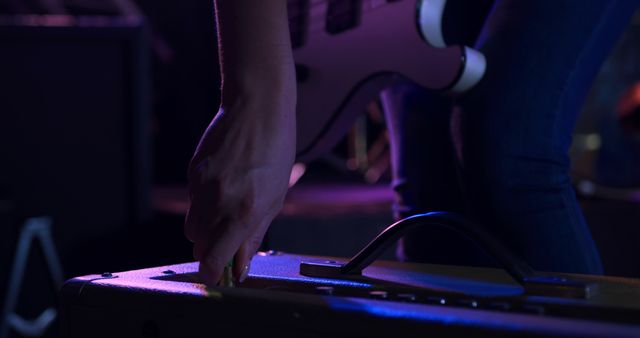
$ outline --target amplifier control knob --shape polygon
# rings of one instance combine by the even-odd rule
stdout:
[[[388,292],[384,291],[372,291],[368,293],[371,298],[380,299],[387,299],[388,297]]]
[[[315,290],[317,294],[326,295],[333,295],[334,289],[334,287],[328,286],[319,286],[315,288]]]
[[[413,294],[406,293],[404,294],[398,294],[397,297],[399,300],[404,301],[412,302],[416,301],[416,296]]]
[[[436,296],[431,296],[426,298],[426,302],[429,303],[433,304],[446,305],[446,303],[447,303],[445,298]]]

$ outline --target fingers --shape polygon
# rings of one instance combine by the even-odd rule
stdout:
[[[198,224],[203,224],[204,222],[200,218],[204,213],[198,205],[197,201],[190,197],[190,205],[186,215],[183,230],[184,230],[184,234],[188,240],[195,244],[197,237]]]
[[[213,215],[207,207],[214,204],[208,203],[209,200],[204,198],[199,198],[195,199],[192,199],[190,208],[188,209],[184,226],[184,234],[194,245],[194,258],[198,261],[204,252],[200,252],[206,248],[201,248],[203,243],[208,241],[210,230],[206,230],[217,223],[215,217],[219,215]]]
[[[247,224],[245,203],[231,203],[236,200],[228,197],[223,204],[220,196],[221,186],[217,180],[211,180],[203,184],[194,184],[191,188],[191,204],[185,220],[184,231],[186,237],[194,243],[193,250],[193,256],[200,264],[199,272],[203,283],[212,286],[218,283],[222,275],[224,268],[234,255],[244,240],[249,234],[249,227],[244,224]]]
[[[234,269],[233,273],[235,281],[244,281],[251,259],[259,247],[269,225],[281,207],[287,189],[274,189],[270,186],[271,193],[258,196],[254,193],[257,184],[255,178],[250,180],[243,176],[242,178],[220,179],[213,179],[203,183],[190,185],[191,205],[185,220],[184,231],[186,237],[194,243],[193,250],[193,257],[200,262],[199,271],[202,282],[209,286],[217,285],[229,260],[234,259]]]
[[[258,228],[257,232],[250,235],[250,236],[240,247],[234,258],[234,272],[233,270],[234,279],[242,283],[247,277],[251,262],[253,257],[259,248],[270,223],[273,220],[270,218],[264,221]]]
[[[214,216],[211,211],[211,208],[219,203],[220,195],[220,186],[216,181],[211,181],[204,184],[198,184],[190,187],[190,205],[185,219],[184,230],[184,234],[191,242],[196,243],[198,240],[198,234],[201,230],[202,227],[206,227],[211,224]]]
[[[196,242],[196,238],[197,228],[195,224],[198,222],[194,219],[195,217],[193,214],[192,208],[189,208],[186,215],[185,220],[184,226],[183,228],[185,237],[194,244]]]
[[[194,255],[200,262],[200,267],[199,271],[202,282],[209,286],[216,286],[221,279],[224,268],[234,256],[246,237],[248,233],[246,225],[233,222],[226,219],[214,227],[208,236],[202,235],[207,240],[198,240],[194,245]]]

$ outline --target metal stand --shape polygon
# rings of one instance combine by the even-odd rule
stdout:
[[[29,256],[34,240],[38,240],[42,248],[52,281],[56,289],[60,289],[63,283],[63,276],[61,264],[51,237],[51,221],[48,217],[28,218],[20,233],[18,243],[8,286],[4,308],[2,314],[0,329],[0,338],[7,338],[11,328],[24,337],[38,337],[44,335],[57,316],[57,311],[55,307],[50,307],[44,310],[37,318],[30,320],[25,319],[15,312]]]

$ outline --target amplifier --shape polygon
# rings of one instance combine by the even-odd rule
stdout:
[[[436,334],[440,336],[595,337],[640,337],[640,281],[612,277],[565,275],[595,285],[597,291],[585,299],[530,295],[503,270],[488,268],[476,268],[389,262],[377,262],[365,269],[362,275],[348,278],[320,278],[301,275],[299,269],[301,262],[308,260],[335,260],[325,258],[269,252],[254,256],[248,279],[241,286],[206,288],[197,279],[197,262],[116,273],[106,273],[75,278],[67,282],[62,290],[62,337],[214,337],[223,335],[273,337],[380,337]]]
[[[50,215],[56,225],[52,236],[63,252],[72,246],[110,234],[129,225],[149,220],[150,213],[151,153],[149,141],[150,78],[146,24],[142,18],[127,17],[0,16],[0,159],[0,190],[5,190],[25,216]],[[65,264],[77,258],[62,259]]]
[[[64,337],[211,337],[223,335],[273,337],[375,337],[432,335],[456,337],[491,336],[544,337],[640,337],[640,280],[612,277],[536,272],[479,227],[453,214],[434,212],[404,219],[388,227],[350,260],[269,252],[258,253],[253,259],[247,280],[239,286],[207,288],[198,281],[197,262],[116,273],[106,273],[75,278],[67,282],[62,289],[62,331]],[[386,262],[374,260],[395,240],[416,226],[447,226],[465,235],[486,250],[505,269]]]

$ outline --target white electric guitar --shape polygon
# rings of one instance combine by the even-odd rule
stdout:
[[[298,81],[298,110],[297,155],[299,161],[307,161],[326,153],[340,140],[363,110],[367,103],[376,98],[381,90],[393,83],[399,74],[426,88],[455,93],[461,93],[473,87],[483,76],[486,64],[484,56],[477,51],[465,46],[446,46],[442,32],[442,18],[447,0],[289,0],[288,4],[290,28]]]

